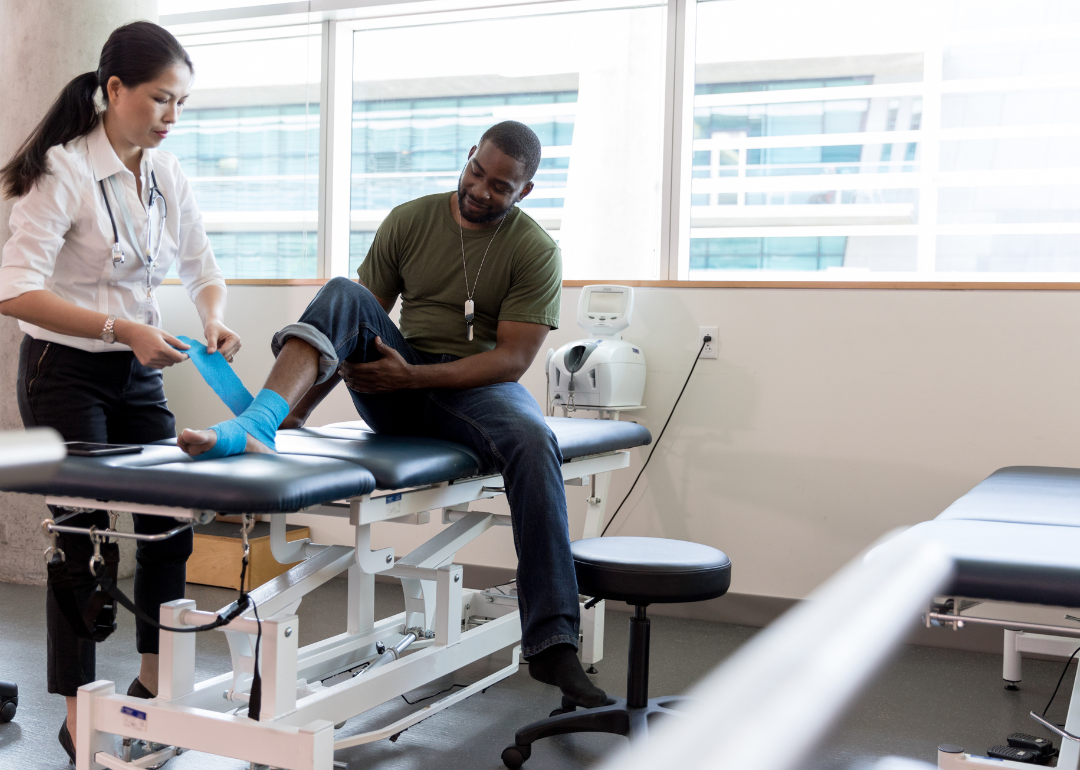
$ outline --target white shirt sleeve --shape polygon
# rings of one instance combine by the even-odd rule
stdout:
[[[4,246],[0,266],[0,301],[12,299],[30,291],[46,289],[46,280],[53,276],[58,254],[65,243],[65,236],[76,218],[80,205],[81,191],[73,173],[59,148],[51,148],[46,157],[48,171],[34,185],[29,192],[15,203],[9,220],[11,236]]]
[[[223,275],[215,259],[210,242],[205,230],[202,217],[187,179],[177,164],[176,171],[180,210],[180,226],[177,262],[177,273],[192,302],[202,290],[211,285],[226,286]]]

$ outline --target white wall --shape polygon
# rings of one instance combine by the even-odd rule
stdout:
[[[658,433],[693,360],[699,324],[720,327],[720,359],[701,362],[653,461],[611,532],[690,539],[722,548],[734,561],[732,592],[799,599],[885,531],[932,517],[996,468],[1014,464],[1080,466],[1080,368],[1074,344],[1080,311],[1080,294],[1067,292],[920,291],[902,290],[663,289],[637,289],[636,317],[626,337],[641,344],[649,361],[644,424]],[[258,388],[270,365],[269,339],[273,331],[296,318],[317,287],[230,287],[229,323],[246,341],[236,369],[252,391]],[[180,426],[204,426],[229,416],[188,363],[167,373],[165,386]],[[459,562],[513,568],[511,533],[502,528],[490,531],[460,554]],[[160,291],[167,329],[196,336],[198,322],[181,288],[169,286]],[[573,322],[579,290],[565,289],[561,329],[548,337],[552,347],[583,335]],[[386,524],[376,537],[402,551],[427,536],[422,528]],[[312,424],[355,418],[343,390],[321,407]],[[621,500],[645,455],[635,449],[632,471],[616,474],[612,499]],[[585,490],[569,487],[574,537],[580,534]],[[543,399],[542,354],[523,381],[534,395]]]

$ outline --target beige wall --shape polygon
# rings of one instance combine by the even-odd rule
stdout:
[[[113,28],[138,19],[156,21],[158,0],[0,0],[0,165],[6,164],[43,116],[62,89],[74,76],[96,69],[101,49]],[[47,512],[42,499],[22,495],[0,494],[0,547],[5,555],[0,561],[0,581],[44,582],[45,566],[41,556],[46,543],[39,526]],[[19,342],[23,336],[13,319],[0,318],[0,425],[0,431],[23,427],[15,397]],[[0,249],[9,236],[8,222],[13,201],[0,199]],[[127,558],[122,569],[126,573],[131,561]]]
[[[1013,464],[1080,466],[1080,364],[1074,351],[1080,294],[1067,292],[661,289],[638,289],[634,322],[625,337],[642,345],[649,363],[644,424],[657,433],[693,360],[699,324],[720,326],[720,359],[700,363],[659,450],[612,532],[692,539],[724,549],[734,561],[732,592],[799,599],[885,531],[932,517],[994,469]],[[273,330],[297,317],[316,287],[235,287],[230,288],[229,322],[246,340],[237,368],[250,389],[257,390],[272,361],[268,342]],[[166,389],[181,426],[210,424],[229,415],[188,364],[166,373]],[[490,531],[460,554],[459,562],[513,568],[514,560],[510,532],[502,528]],[[197,333],[197,318],[179,286],[162,290],[165,325],[175,333]],[[386,524],[376,535],[380,545],[394,544],[400,554],[438,528]],[[583,335],[573,322],[579,290],[566,289],[563,302],[563,327],[548,337],[553,347]],[[336,392],[316,415],[316,423],[355,418],[345,392]],[[617,474],[611,499],[621,500],[645,454],[635,449],[631,471]],[[585,491],[569,487],[574,537],[580,535]],[[523,380],[537,398],[543,398],[544,376],[538,361]]]

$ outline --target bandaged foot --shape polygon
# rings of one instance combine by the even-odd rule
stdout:
[[[205,431],[185,430],[178,439],[178,446],[191,456],[200,460],[213,459],[249,452],[262,453],[276,452],[275,435],[278,427],[289,413],[290,408],[287,401],[274,391],[263,388],[244,412],[234,419],[217,424]]]
[[[569,644],[555,644],[528,659],[530,676],[538,681],[559,687],[565,697],[580,707],[593,708],[607,704],[609,699],[605,692],[590,681],[584,671],[573,646]]]

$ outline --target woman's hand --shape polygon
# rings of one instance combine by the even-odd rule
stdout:
[[[231,362],[241,346],[241,342],[239,336],[219,321],[214,320],[206,323],[204,330],[204,335],[207,342],[207,351],[210,355],[218,350],[227,361]]]
[[[117,319],[114,326],[114,334],[117,341],[130,347],[141,364],[152,368],[161,369],[186,360],[188,355],[179,351],[191,347],[160,329],[144,324],[121,319]]]

